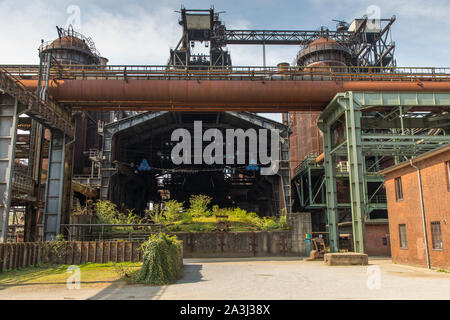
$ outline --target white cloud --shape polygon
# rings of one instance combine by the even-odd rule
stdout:
[[[2,47],[0,54],[0,63],[5,64],[34,64],[38,62],[38,54],[37,50],[40,44],[40,40],[49,36],[55,37],[56,31],[55,26],[57,21],[63,16],[64,12],[59,12],[45,2],[39,1],[30,2],[25,5],[17,5],[13,0],[7,0],[0,3],[0,24]]]
[[[122,12],[111,12],[95,6],[90,6],[85,15],[82,28],[83,32],[92,36],[96,44],[97,49],[106,57],[110,60],[110,64],[166,64],[169,56],[169,51],[170,47],[176,45],[181,35],[181,29],[177,22],[177,15],[173,12],[173,8],[162,5],[156,8],[152,11],[146,10],[142,7],[135,5],[127,5]]]

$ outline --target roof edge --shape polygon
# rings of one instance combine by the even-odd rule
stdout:
[[[420,162],[436,155],[440,154],[444,152],[450,151],[450,143],[443,146],[427,152],[414,158],[409,161],[405,161],[403,162],[380,171],[379,174],[384,175],[405,167],[410,166],[411,161],[414,163]]]

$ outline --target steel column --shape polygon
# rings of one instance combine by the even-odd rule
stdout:
[[[6,95],[2,95],[1,99],[2,101],[0,112],[0,243],[3,243],[7,241],[9,214],[11,199],[12,179],[14,168],[14,155],[16,139],[18,116],[18,100]]]
[[[64,133],[52,129],[51,134],[49,156],[47,174],[47,181],[45,195],[44,224],[44,228],[43,233],[45,242],[46,241],[54,240],[60,232],[60,228],[62,211],[64,172],[66,137]]]
[[[329,239],[329,243],[331,252],[339,252],[339,242],[338,219],[338,208],[336,180],[336,175],[335,156],[331,152],[333,141],[331,126],[326,125],[321,128],[323,132],[324,163],[326,186],[326,199],[327,207],[326,211],[327,217],[327,223]]]
[[[361,127],[361,113],[359,105],[354,101],[352,92],[347,92],[348,98],[346,101],[345,120],[345,125],[347,145],[349,176],[351,203],[353,234],[354,246],[355,252],[364,253],[365,249],[364,238],[365,208],[364,203],[363,168],[365,160],[362,154]]]
[[[279,165],[279,169],[281,181],[281,185],[283,192],[284,199],[286,211],[285,214],[290,214],[292,209],[291,190],[291,179],[290,175],[291,171],[289,159],[290,159],[289,150],[289,135],[287,131],[280,131],[280,158],[281,160]]]

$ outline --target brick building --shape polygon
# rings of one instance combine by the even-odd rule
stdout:
[[[450,144],[424,154],[408,162],[404,162],[380,172],[385,176],[385,183],[388,205],[389,228],[392,258],[393,262],[435,268],[441,268],[450,270]]]
[[[388,219],[374,219],[365,221],[365,252],[370,256],[391,256],[390,247],[389,230]],[[352,228],[352,222],[352,221],[339,223],[339,229],[342,236],[348,234],[351,238]],[[352,240],[348,244],[344,243],[339,245],[342,250],[345,245],[350,245],[350,251],[354,250]]]

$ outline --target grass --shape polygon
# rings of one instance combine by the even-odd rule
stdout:
[[[450,274],[450,271],[448,271],[444,269],[443,270],[442,268],[437,271],[439,272],[448,274],[449,272]]]
[[[67,273],[68,265],[62,265],[58,266],[47,266],[33,267],[17,270],[10,270],[0,274],[0,286],[22,285],[35,284],[66,284],[66,282],[71,273]],[[135,263],[127,262],[118,264],[112,263],[100,264],[88,263],[79,265],[81,274],[81,283],[112,282],[125,278],[124,274],[118,269],[127,270],[138,270],[142,263]]]

